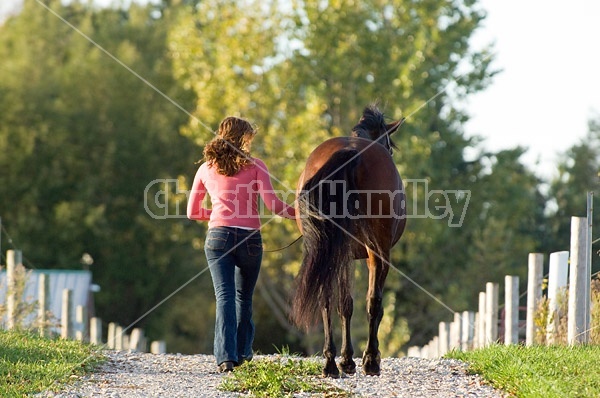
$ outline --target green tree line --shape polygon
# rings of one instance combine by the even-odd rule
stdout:
[[[472,308],[486,281],[501,281],[505,274],[517,274],[525,281],[527,253],[568,250],[570,215],[584,215],[586,191],[597,189],[600,152],[600,118],[591,121],[587,138],[564,153],[552,181],[543,181],[521,162],[526,147],[493,152],[485,150],[480,138],[466,136],[463,126],[469,117],[462,100],[483,89],[494,79],[493,48],[470,48],[469,40],[486,16],[475,0],[303,1],[164,0],[153,4],[133,4],[125,8],[100,8],[86,2],[70,2],[25,0],[23,10],[0,25],[0,217],[12,240],[2,235],[2,249],[16,245],[34,268],[90,268],[102,290],[95,295],[97,313],[103,320],[143,327],[150,338],[166,339],[170,352],[211,353],[214,302],[212,286],[203,253],[205,224],[185,220],[186,195],[205,144],[211,139],[219,121],[228,114],[246,117],[259,127],[252,152],[266,161],[274,176],[273,183],[291,203],[296,182],[310,151],[328,137],[347,134],[367,104],[377,101],[390,119],[408,118],[394,138],[398,148],[393,157],[407,184],[410,217],[405,234],[393,252],[393,266],[386,285],[382,343],[383,355],[399,355],[406,346],[426,343],[436,332],[437,321],[450,319],[451,312]],[[320,348],[322,332],[302,333],[287,322],[288,300],[302,256],[300,243],[276,252],[300,235],[293,221],[266,219],[262,231],[266,250],[256,295],[257,350],[268,353],[281,346],[312,354]],[[357,348],[366,337],[365,298],[366,268],[357,261],[354,331]],[[447,203],[441,191],[460,191]],[[443,216],[448,204],[456,214]],[[81,263],[89,255],[93,264]]]

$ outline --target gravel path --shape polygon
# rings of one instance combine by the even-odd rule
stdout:
[[[157,355],[145,353],[107,352],[109,360],[94,373],[80,378],[66,391],[58,393],[45,392],[35,397],[42,398],[109,397],[115,398],[176,397],[239,397],[244,395],[221,391],[217,388],[226,375],[217,373],[214,357],[207,355],[191,355],[171,354]],[[382,373],[381,377],[365,376],[360,370],[356,375],[337,379],[326,379],[332,384],[351,393],[355,397],[444,397],[499,398],[507,396],[482,383],[479,377],[465,374],[465,363],[454,360],[434,360],[411,358],[383,358],[382,363]],[[299,393],[294,396],[300,398],[322,396],[318,394]],[[255,359],[272,357],[258,355]],[[356,359],[358,367],[361,359]]]

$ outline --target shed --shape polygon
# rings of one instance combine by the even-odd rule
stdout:
[[[34,270],[28,270],[28,276],[23,295],[23,299],[27,302],[32,303],[38,300],[38,284],[40,274],[46,274],[49,278],[49,310],[54,320],[60,322],[62,302],[62,293],[64,289],[68,289],[72,290],[73,309],[80,305],[86,307],[89,318],[95,316],[94,306],[93,291],[97,291],[96,286],[92,284],[92,275],[91,271],[85,270],[62,270],[54,269],[44,270],[36,269]],[[0,304],[5,306],[6,298],[6,271],[0,271]],[[26,324],[34,321],[36,314],[35,312],[26,318]],[[6,315],[2,320],[2,324],[6,325]]]

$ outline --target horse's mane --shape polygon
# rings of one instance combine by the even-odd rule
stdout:
[[[351,136],[364,138],[372,140],[376,140],[385,134],[387,130],[384,114],[378,108],[377,104],[370,104],[363,111],[363,115],[357,124],[352,129]],[[398,149],[394,142],[390,139],[389,141],[392,148]]]

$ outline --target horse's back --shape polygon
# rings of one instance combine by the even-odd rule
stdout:
[[[345,150],[355,150],[359,159],[356,172],[356,186],[363,198],[364,203],[367,203],[366,216],[361,219],[376,225],[376,230],[381,232],[381,241],[385,241],[385,249],[389,249],[398,241],[404,230],[406,221],[406,215],[405,211],[406,201],[403,184],[392,157],[386,148],[375,142],[357,137],[336,137],[328,140],[319,145],[308,157],[305,169],[298,182],[298,193],[302,190],[305,183],[317,173],[332,157],[335,153]],[[364,258],[366,254],[363,249],[356,258]],[[344,167],[341,163],[338,167]]]
[[[359,170],[361,174],[374,174],[374,170],[378,173],[382,173],[382,178],[373,179],[369,185],[374,185],[374,189],[383,185],[395,188],[398,184],[402,184],[394,163],[392,158],[384,147],[372,141],[357,137],[335,137],[325,141],[316,148],[309,156],[306,163],[306,166],[298,183],[298,189],[301,189],[305,182],[313,176],[331,158],[333,154],[341,150],[357,150],[362,160]],[[365,182],[370,179],[364,178]]]

